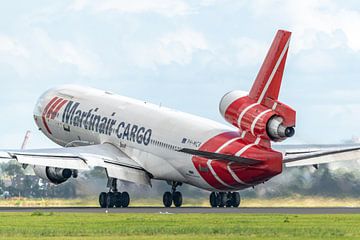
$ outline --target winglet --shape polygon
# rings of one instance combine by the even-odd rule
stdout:
[[[278,30],[278,31],[267,54],[249,94],[249,97],[253,99],[259,103],[263,103],[267,97],[273,100],[277,100],[279,95],[280,88],[286,60],[290,40],[291,32],[283,30]]]

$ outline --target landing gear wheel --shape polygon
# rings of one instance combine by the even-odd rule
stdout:
[[[172,198],[173,200],[171,192],[165,192],[163,196],[163,203],[165,207],[171,207],[172,203]]]
[[[241,201],[240,194],[238,192],[234,192],[231,194],[231,198],[232,206],[235,207],[239,207]]]
[[[114,204],[116,208],[120,208],[122,205],[122,194],[119,192],[115,192],[113,196],[114,198]]]
[[[105,192],[101,192],[99,196],[99,203],[101,208],[106,208],[107,204],[107,196]]]
[[[130,202],[130,197],[128,193],[129,192],[123,192],[121,195],[121,206],[124,208],[128,207],[128,206]]]
[[[177,191],[173,194],[173,202],[176,208],[177,207],[181,207],[182,203],[182,196],[181,192]]]
[[[227,198],[226,203],[226,207],[232,207],[233,205],[232,195],[234,195],[230,192],[226,193],[228,194],[224,194],[226,195],[226,200]]]
[[[114,194],[115,193],[110,192],[106,194],[106,206],[107,208],[111,208],[114,207],[115,204],[114,199],[115,201]]]
[[[226,205],[227,201],[227,194],[222,192],[220,192],[219,195],[220,196],[219,207],[224,207]]]
[[[209,197],[211,207],[215,208],[219,205],[219,201],[217,200],[219,200],[217,195],[218,195],[217,193],[213,192],[210,194],[210,199]]]

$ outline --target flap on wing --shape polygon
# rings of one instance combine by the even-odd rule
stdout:
[[[261,161],[256,160],[247,158],[239,157],[233,155],[223,154],[211,152],[197,150],[185,148],[181,148],[183,149],[177,150],[177,151],[201,157],[214,160],[226,160],[234,162],[245,165],[254,165],[260,163]]]
[[[133,182],[144,185],[149,185],[151,186],[150,176],[147,172],[142,169],[138,168],[124,167],[124,166],[112,163],[106,163],[105,168],[107,169],[107,173],[109,177],[115,178],[128,181]]]
[[[35,165],[53,167],[67,168],[71,169],[86,170],[90,170],[90,168],[86,163],[86,162],[74,156],[75,157],[65,156],[54,156],[38,155],[16,154],[16,158],[18,162],[22,164]]]
[[[315,151],[317,152],[312,151],[306,153],[285,155],[284,160],[285,166],[288,167],[314,165],[341,161],[360,160],[360,146],[355,147],[348,147],[336,148],[327,150]]]
[[[44,166],[84,170],[89,170],[93,167],[102,167],[106,169],[109,176],[118,179],[146,185],[151,185],[150,180],[151,174],[149,173],[136,162],[130,158],[119,149],[111,144],[105,143],[105,144],[76,147],[50,149],[29,150],[13,151],[4,151],[0,152],[0,158],[14,159],[23,164]]]

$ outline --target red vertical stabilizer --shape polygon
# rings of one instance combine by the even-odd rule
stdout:
[[[290,40],[291,32],[279,30],[276,35],[258,74],[249,94],[249,97],[259,103],[263,103],[268,98],[273,100],[277,100],[279,95],[280,88],[285,64]]]

